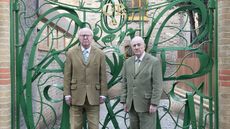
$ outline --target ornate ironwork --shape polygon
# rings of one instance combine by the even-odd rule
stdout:
[[[108,84],[108,88],[111,88],[120,82],[122,65],[125,59],[127,51],[122,50],[126,42],[135,35],[139,35],[143,37],[147,46],[146,50],[150,53],[162,59],[163,77],[164,81],[171,85],[170,90],[166,92],[167,104],[159,107],[158,122],[158,129],[160,129],[164,118],[167,117],[174,123],[172,128],[192,128],[194,129],[213,128],[213,96],[212,85],[212,81],[206,82],[202,82],[198,85],[186,80],[204,76],[212,73],[213,59],[212,61],[213,27],[213,12],[215,8],[215,0],[163,0],[157,3],[153,1],[145,2],[139,7],[130,7],[130,1],[126,0],[105,0],[95,1],[99,7],[88,7],[83,0],[79,0],[77,5],[70,5],[53,0],[35,1],[14,0],[11,4],[12,19],[15,24],[11,24],[12,30],[16,34],[10,34],[16,39],[11,41],[11,48],[15,50],[16,70],[16,113],[16,125],[12,124],[12,128],[20,128],[20,123],[25,123],[25,126],[30,129],[38,128],[42,125],[47,128],[56,128],[69,129],[69,108],[63,101],[62,94],[63,86],[62,84],[65,53],[71,47],[79,43],[76,35],[79,28],[87,26],[93,29],[95,44],[107,54],[106,60],[109,69],[108,72],[109,77]],[[101,128],[106,129],[109,125],[116,129],[124,128],[119,125],[118,117],[124,124],[125,128],[129,126],[127,122],[128,116],[119,105],[119,95],[111,100],[108,97],[105,104],[107,111],[105,118],[101,123]],[[180,84],[189,88],[184,95],[179,96],[175,93],[175,89]],[[177,115],[172,113],[172,100],[182,104]],[[39,47],[43,42],[49,40],[49,44],[44,53],[38,53]],[[55,46],[57,41],[63,38],[67,38],[65,46],[59,47]],[[91,13],[100,16],[96,21],[91,21],[86,17]],[[199,111],[196,113],[194,97],[199,96]],[[199,63],[196,68],[187,62],[192,59]],[[180,52],[183,53],[179,61],[176,55]],[[62,34],[58,35],[56,29],[62,30]],[[208,107],[205,111],[204,104],[207,100]],[[180,72],[183,69],[187,69],[187,73]],[[205,85],[208,92],[204,93]],[[213,79],[211,74],[209,80]],[[172,33],[167,34],[168,30]],[[183,114],[182,119],[180,114]],[[216,121],[217,126],[219,121]],[[21,111],[21,118],[19,113]]]

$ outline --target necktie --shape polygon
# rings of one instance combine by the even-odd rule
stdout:
[[[83,60],[86,65],[88,62],[88,55],[89,55],[87,50],[86,48],[83,52]]]
[[[139,73],[138,72],[138,71],[141,61],[140,59],[136,59],[135,62],[135,74]]]

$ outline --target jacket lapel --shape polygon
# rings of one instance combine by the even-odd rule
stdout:
[[[80,61],[83,65],[84,64],[83,59],[82,51],[80,47],[81,46],[77,46],[75,49],[75,54],[78,61],[79,59],[79,63]]]
[[[92,45],[91,47],[90,54],[89,55],[88,62],[86,65],[83,60],[85,60],[83,58],[83,54],[80,46],[77,46],[76,49],[76,55],[78,56],[76,56],[79,61],[80,61],[82,65],[88,66],[90,63],[91,62],[94,60],[96,53],[95,49]]]
[[[131,74],[134,78],[136,76],[135,73],[135,57],[133,55],[133,58],[132,56],[129,64],[128,67],[130,67],[132,72]]]
[[[138,74],[137,72],[136,77],[140,72],[141,74],[141,70],[142,72],[147,65],[149,61],[149,57],[147,55],[147,53],[146,53],[142,61],[141,62],[141,63],[138,69]]]
[[[94,47],[92,46],[91,45],[91,49],[89,54],[88,63],[84,65],[89,65],[90,63],[94,61],[96,53],[96,51]]]

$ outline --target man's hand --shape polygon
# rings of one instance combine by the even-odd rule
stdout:
[[[104,96],[100,96],[99,99],[100,104],[103,104],[105,101],[106,97]]]
[[[155,105],[151,104],[149,108],[149,113],[155,113],[157,110],[157,105]]]
[[[126,104],[124,102],[123,107],[125,112],[128,112],[128,108]]]
[[[68,96],[65,96],[65,102],[70,106],[72,103],[72,97],[70,95],[66,95]]]

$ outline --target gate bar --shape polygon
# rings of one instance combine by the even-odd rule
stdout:
[[[15,118],[16,116],[12,114],[15,114],[15,68],[14,61],[15,63],[14,43],[15,42],[14,38],[11,38],[12,37],[14,37],[14,21],[13,4],[13,0],[10,0],[10,20],[11,18],[10,23],[10,70],[11,84],[11,129],[15,129]]]
[[[218,79],[218,4],[217,0],[213,0],[213,1],[215,4],[215,21],[214,26],[215,42],[214,58],[215,60],[215,88],[214,86],[215,94],[214,104],[215,108],[214,107],[215,114],[215,129],[219,129],[219,105],[218,107],[219,103],[219,97],[218,92],[219,94]]]

